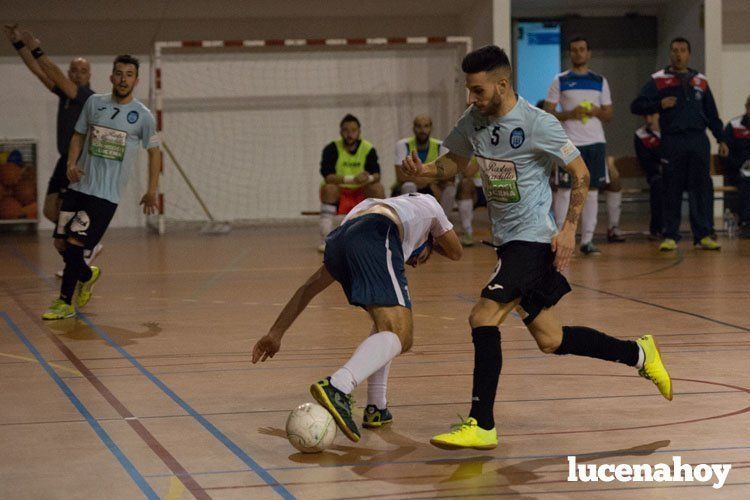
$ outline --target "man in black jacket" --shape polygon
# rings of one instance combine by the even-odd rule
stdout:
[[[659,125],[659,116],[657,112],[653,114],[644,116],[644,125],[635,131],[634,138],[634,147],[640,167],[645,171],[650,190],[649,194],[650,200],[650,212],[649,239],[657,240],[662,237],[664,229],[663,207],[664,187],[662,175],[660,149],[661,135]]]
[[[724,137],[720,145],[719,154],[728,158],[728,170],[727,175],[729,183],[738,188],[739,205],[738,210],[740,221],[740,229],[739,234],[740,238],[750,238],[750,96],[748,96],[745,103],[745,114],[730,120],[724,131]]]
[[[723,125],[719,117],[714,99],[705,76],[697,71],[688,67],[690,55],[690,42],[683,38],[675,38],[670,44],[670,66],[653,74],[631,105],[631,112],[639,115],[660,114],[662,168],[665,185],[665,222],[664,239],[660,246],[660,251],[674,251],[678,245],[681,216],[682,192],[687,190],[689,195],[690,221],[695,246],[707,250],[720,250],[720,244],[711,237],[713,230],[713,189],[710,173],[710,147],[705,131],[708,126],[717,140],[721,142]]]

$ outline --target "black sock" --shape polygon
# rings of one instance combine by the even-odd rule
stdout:
[[[474,358],[472,401],[470,416],[477,420],[479,427],[489,430],[495,427],[493,412],[495,398],[502,365],[501,336],[498,327],[492,326],[472,328],[472,337],[475,351]]]
[[[579,326],[563,326],[563,336],[561,344],[554,353],[558,355],[571,354],[590,357],[617,362],[632,366],[637,364],[639,356],[639,348],[636,342],[621,340],[590,328]]]
[[[84,282],[89,280],[92,275],[91,269],[85,263],[83,255],[84,249],[79,246],[69,244],[63,253],[65,263],[60,294],[60,299],[64,301],[68,304],[71,304],[77,282],[80,281]]]

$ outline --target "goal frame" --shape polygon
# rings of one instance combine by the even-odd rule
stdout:
[[[307,47],[317,48],[324,47],[343,47],[350,46],[365,47],[369,46],[374,47],[401,45],[416,46],[439,45],[451,45],[464,44],[466,54],[472,50],[473,39],[468,36],[420,36],[418,37],[385,37],[363,38],[320,38],[286,39],[224,40],[193,40],[171,41],[155,41],[151,55],[151,76],[149,88],[149,104],[155,115],[157,133],[161,133],[163,124],[163,116],[162,55],[165,50],[185,48],[223,49],[242,48],[248,49],[279,48],[288,47],[292,48]],[[147,226],[152,227],[161,235],[166,233],[165,193],[160,190],[158,200],[158,213],[154,216],[147,216],[146,220]],[[161,175],[165,175],[163,160]]]

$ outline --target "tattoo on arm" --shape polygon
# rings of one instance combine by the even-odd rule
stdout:
[[[570,202],[566,218],[566,221],[572,224],[577,224],[583,208],[587,195],[590,176],[587,171],[583,176],[573,176],[571,190]]]
[[[445,173],[445,166],[443,165],[438,161],[435,165],[436,169],[436,175],[439,179],[440,178],[444,177]]]

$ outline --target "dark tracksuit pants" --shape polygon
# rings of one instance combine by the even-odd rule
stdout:
[[[661,154],[663,159],[664,195],[664,212],[665,224],[664,237],[679,241],[680,237],[679,230],[681,219],[682,196],[684,191],[688,191],[690,223],[694,242],[698,242],[703,238],[712,234],[713,230],[713,187],[710,175],[710,145],[704,130],[677,134],[663,134],[661,141]]]

